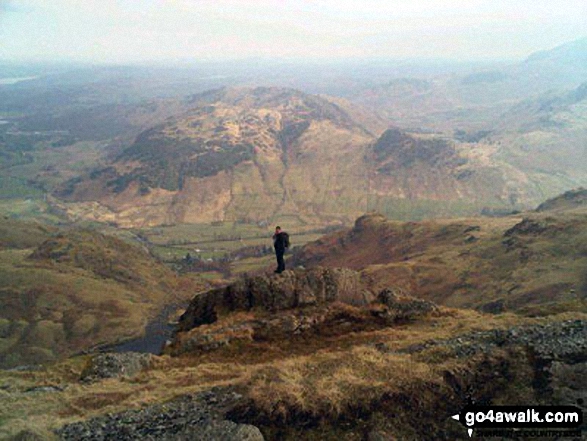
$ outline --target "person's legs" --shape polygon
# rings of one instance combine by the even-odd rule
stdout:
[[[277,261],[278,266],[276,272],[279,273],[283,272],[285,269],[284,256],[284,252],[276,251],[276,255]]]

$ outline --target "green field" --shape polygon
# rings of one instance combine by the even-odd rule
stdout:
[[[207,262],[230,257],[226,270],[232,276],[247,272],[258,271],[273,265],[272,238],[273,231],[272,227],[263,227],[253,224],[246,224],[230,222],[208,224],[186,224],[164,227],[160,227],[136,230],[131,230],[136,236],[141,237],[149,243],[151,252],[164,262],[172,264],[181,260],[189,253],[192,257]],[[297,232],[293,229],[289,231],[292,248],[301,246],[311,241],[316,240],[324,234],[317,229]],[[256,256],[237,257],[240,251],[248,247],[267,247],[268,255]],[[214,271],[207,275],[214,274]]]
[[[49,225],[69,225],[88,229],[115,237],[127,243],[148,248],[151,254],[163,262],[174,267],[189,253],[193,257],[208,262],[229,258],[223,275],[215,271],[201,271],[205,277],[216,279],[261,269],[273,264],[272,242],[273,226],[263,226],[234,222],[223,222],[199,224],[184,224],[138,229],[124,229],[97,222],[79,220],[74,222],[61,213],[52,208],[50,204],[41,198],[21,199],[0,199],[0,215],[16,220],[25,221]],[[318,226],[294,224],[292,219],[282,219],[281,226],[290,233],[292,248],[301,246],[322,236],[326,230]],[[239,251],[249,247],[265,247],[271,256],[238,256]]]

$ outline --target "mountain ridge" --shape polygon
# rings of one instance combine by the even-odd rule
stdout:
[[[580,238],[584,236],[586,221],[586,205],[568,202],[558,211],[527,212],[507,217],[428,221],[403,223],[389,220],[380,214],[365,215],[357,219],[352,229],[325,236],[317,241],[306,245],[294,256],[294,264],[305,266],[345,267],[360,271],[365,276],[405,291],[414,296],[452,307],[476,308],[483,311],[498,312],[509,310],[532,315],[546,313],[552,308],[585,309],[584,300],[587,295],[587,282],[582,273],[587,264],[585,250]],[[583,192],[578,195],[571,194],[558,199],[580,199]]]
[[[441,136],[410,133],[392,127],[377,137],[354,120],[351,112],[321,96],[312,96],[292,89],[276,88],[233,88],[213,90],[190,98],[191,109],[139,134],[133,143],[103,167],[66,183],[57,194],[70,203],[98,201],[105,210],[93,213],[102,221],[112,221],[124,226],[143,226],[181,222],[194,223],[232,219],[248,222],[259,222],[279,216],[293,216],[303,223],[350,222],[362,213],[375,208],[402,216],[422,210],[427,214],[437,212],[442,201],[462,207],[463,213],[473,214],[488,206],[513,209],[530,205],[536,196],[523,175],[517,170],[493,159],[494,146],[482,144],[466,144]],[[436,215],[449,215],[451,208],[446,208]]]

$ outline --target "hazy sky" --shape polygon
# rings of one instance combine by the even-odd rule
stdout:
[[[587,0],[361,0],[355,1],[333,0],[257,0],[38,0],[0,1],[0,60],[67,60],[102,62],[121,62],[260,57],[309,58],[353,58],[357,57],[486,59],[491,58],[522,58],[534,51],[551,48],[565,42],[587,36]]]

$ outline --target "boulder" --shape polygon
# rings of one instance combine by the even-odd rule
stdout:
[[[110,378],[131,377],[135,375],[152,364],[153,360],[153,355],[145,353],[140,353],[128,352],[126,353],[107,353],[95,355],[90,359],[82,372],[80,379],[86,382],[98,381],[102,379]]]
[[[188,428],[185,432],[180,434],[176,439],[200,441],[207,441],[211,440],[220,441],[263,441],[264,437],[258,428],[252,425],[244,424],[239,424],[226,420],[218,422],[213,422],[201,428]]]
[[[239,424],[229,420],[225,417],[243,397],[229,388],[215,388],[195,394],[182,396],[166,403],[151,405],[138,410],[130,410],[119,413],[100,416],[88,420],[65,425],[56,432],[62,440],[70,440],[81,441],[114,439],[118,440],[197,441],[211,440],[228,441],[263,441],[263,436],[257,427],[246,424]]]
[[[410,321],[434,312],[438,311],[438,307],[433,303],[425,300],[412,297],[403,294],[399,291],[391,289],[385,289],[379,293],[377,300],[388,308],[383,310],[383,315],[390,318],[394,321]]]

